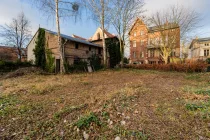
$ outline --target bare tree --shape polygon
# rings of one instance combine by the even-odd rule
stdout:
[[[31,38],[32,37],[30,29],[30,22],[26,17],[24,13],[20,13],[17,18],[13,18],[11,23],[9,24],[1,25],[0,27],[1,33],[0,31],[0,36],[4,38],[7,43],[8,44],[17,48],[17,54],[20,61],[22,58],[22,51],[25,46],[26,48],[26,46]]]
[[[161,55],[164,60],[165,63],[168,63],[168,59],[171,54],[173,55],[173,51],[177,48],[175,47],[180,47],[180,39],[182,40],[187,39],[189,34],[195,29],[197,28],[199,20],[199,15],[193,10],[187,9],[181,6],[178,5],[170,7],[168,10],[161,12],[157,12],[148,20],[152,23],[151,24],[155,26],[153,29],[154,31],[158,31],[157,34],[158,38],[153,39],[153,41],[150,40],[151,44],[157,48],[161,49]]]
[[[60,18],[64,18],[75,17],[79,14],[80,3],[75,0],[34,0],[35,4],[39,6],[37,7],[40,8],[49,18],[52,16],[54,16],[55,17],[57,33],[58,40],[58,44],[60,59],[60,73],[65,73],[64,60],[64,46],[62,43],[61,39],[60,24]]]
[[[107,49],[105,41],[105,32],[104,34],[105,28],[105,24],[108,18],[107,17],[110,13],[110,0],[83,0],[83,2],[88,11],[90,12],[93,17],[93,19],[100,23],[102,29],[102,33],[103,49],[103,59],[105,67],[107,67]]]
[[[112,11],[111,20],[110,20],[115,29],[118,34],[118,37],[120,41],[121,62],[122,63],[123,63],[124,53],[124,49],[126,41],[128,38],[127,33],[128,35],[129,30],[131,27],[133,23],[137,18],[138,17],[142,16],[142,14],[144,11],[143,7],[144,5],[144,0],[112,0],[113,7],[111,11]]]

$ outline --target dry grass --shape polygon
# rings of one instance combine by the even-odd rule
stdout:
[[[209,84],[210,78],[210,74],[186,74],[182,73],[136,70],[128,70],[125,69],[113,71],[109,70],[90,74],[56,75],[49,75],[47,76],[34,74],[15,78],[0,80],[0,139],[81,139],[83,131],[89,134],[91,139],[113,139],[118,136],[129,139],[187,139],[210,138],[209,125],[210,125],[209,112],[210,107],[209,96],[201,93],[207,93],[206,89],[210,88]],[[205,88],[205,92],[201,91]],[[77,127],[80,128],[78,132]]]

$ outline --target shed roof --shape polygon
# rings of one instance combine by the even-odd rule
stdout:
[[[88,41],[77,38],[72,37],[64,34],[61,34],[61,37],[69,40],[72,41],[84,44],[97,47],[102,47],[102,46],[89,42]],[[51,34],[56,35],[57,35],[57,32],[52,31],[45,29],[45,31]]]

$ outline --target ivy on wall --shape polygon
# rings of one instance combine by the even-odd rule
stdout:
[[[120,47],[120,43],[118,39],[116,38],[108,38],[110,39],[106,39],[106,45],[109,53],[110,59],[110,67],[113,68],[118,64],[119,64],[121,60]]]
[[[35,58],[35,62],[36,66],[41,67],[43,69],[45,69],[46,63],[45,48],[45,30],[41,28],[39,30],[37,39],[35,43],[36,43],[35,48],[33,51],[34,51]]]
[[[45,47],[49,45],[47,44],[46,43],[45,34],[45,30],[41,28],[39,30],[38,36],[36,42],[35,49],[33,50],[35,55],[35,62],[36,66],[37,66],[48,72],[52,72],[51,73],[55,71],[55,59],[52,54],[52,51],[49,49]]]

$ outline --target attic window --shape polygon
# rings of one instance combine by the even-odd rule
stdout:
[[[99,41],[100,37],[100,33],[97,33],[97,38]]]
[[[141,36],[144,35],[144,31],[141,31],[140,34]]]
[[[77,43],[75,43],[75,49],[78,49],[79,48],[79,44]]]
[[[134,37],[136,37],[136,32],[134,32]]]

